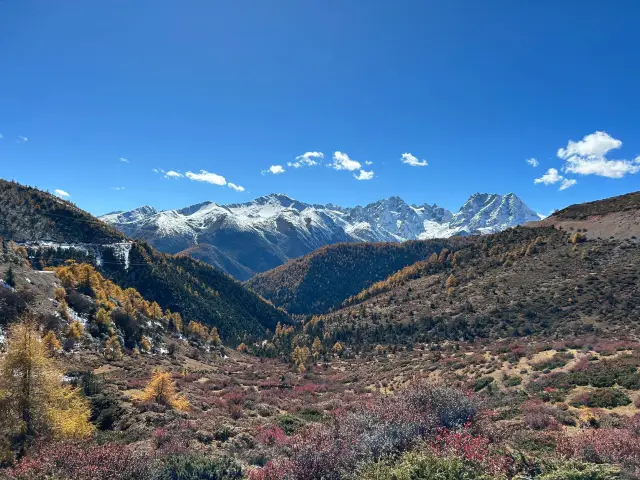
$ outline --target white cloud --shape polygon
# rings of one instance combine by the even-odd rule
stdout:
[[[526,164],[527,163],[534,168],[539,166],[539,161],[535,158],[530,158],[526,160]]]
[[[563,176],[559,174],[558,170],[554,168],[549,168],[545,174],[541,177],[534,180],[534,184],[538,184],[542,183],[546,185],[554,184],[562,180]]]
[[[573,186],[577,183],[577,180],[573,179],[569,179],[565,178],[562,182],[559,189],[560,191],[565,190]]]
[[[611,160],[605,157],[612,150],[619,149],[622,145],[621,141],[612,137],[607,132],[597,131],[586,136],[580,141],[569,141],[566,148],[558,149],[557,156],[566,162],[562,171],[584,175],[594,175],[612,178],[622,178],[626,175],[640,172],[640,156],[632,160]]]
[[[60,189],[56,189],[55,191],[54,189],[55,194],[60,197],[70,197],[70,194],[65,191]]]
[[[167,178],[180,178],[184,176],[180,173],[172,170],[168,170],[170,171],[164,172],[164,177]]]
[[[534,180],[534,184],[541,184],[548,185],[555,184],[561,182],[560,188],[559,189],[560,191],[565,190],[577,184],[577,180],[573,179],[566,178],[559,174],[558,170],[554,168],[549,168],[545,174],[541,177]]]
[[[324,158],[324,154],[321,152],[311,151],[313,152],[305,152],[304,154],[297,156],[295,162],[288,162],[287,164],[289,167],[298,168],[306,166],[313,166],[318,165],[319,162],[317,160]]]
[[[152,171],[155,173],[159,173],[159,170],[157,168],[153,168]]]
[[[28,138],[20,135],[19,134],[16,140],[16,143],[26,143],[28,140]]]
[[[128,158],[120,157],[119,161],[120,160],[123,163],[129,163],[129,159]]]
[[[125,187],[112,187],[111,189],[116,191],[120,191],[125,190]]]
[[[261,175],[265,175],[268,173],[275,174],[273,175],[281,174],[285,172],[285,169],[280,165],[270,165],[269,169],[261,171]]]
[[[208,172],[205,170],[201,170],[200,173],[194,173],[189,171],[184,175],[191,180],[195,181],[208,183],[216,185],[223,186],[227,184],[225,177],[217,174]]]
[[[401,161],[404,163],[414,167],[423,167],[428,165],[427,161],[423,159],[422,161],[418,160],[419,159],[410,153],[403,153],[401,157]]]
[[[365,165],[368,165],[369,166],[373,164],[375,162],[369,161],[365,161]]]
[[[356,180],[371,180],[374,176],[374,171],[366,171],[361,169],[358,175],[353,175]]]
[[[361,169],[361,165],[359,162],[352,159],[345,153],[339,151],[335,151],[333,155],[333,163],[328,165],[336,170],[342,170],[353,171]]]
[[[229,188],[231,188],[236,191],[240,192],[244,192],[245,190],[245,188],[241,186],[233,184],[233,183],[230,182],[227,184]]]

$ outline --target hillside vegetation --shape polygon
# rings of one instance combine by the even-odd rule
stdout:
[[[0,236],[17,242],[34,241],[50,241],[58,243],[79,243],[104,244],[125,241],[124,235],[112,227],[100,221],[69,202],[37,189],[0,179]]]
[[[605,215],[610,213],[627,211],[628,210],[636,210],[640,209],[640,191],[627,194],[596,201],[573,205],[555,212],[550,218],[567,219],[585,219],[590,216],[599,215]]]
[[[162,307],[218,328],[225,340],[233,344],[263,334],[267,328],[273,330],[278,322],[288,323],[287,315],[221,271],[203,262],[186,257],[160,253],[145,243],[129,241],[121,234],[82,210],[45,192],[11,182],[0,181],[0,212],[8,212],[0,219],[5,241],[25,242],[30,262],[35,269],[59,266],[69,259],[94,265],[107,277],[123,288],[132,287]],[[64,245],[33,244],[45,240]]]
[[[425,260],[434,252],[440,252],[444,247],[457,248],[467,243],[467,239],[461,236],[442,240],[412,241],[401,243],[343,243],[323,247],[303,257],[290,261],[279,267],[254,277],[246,283],[254,291],[293,314],[312,314],[321,313],[340,306],[343,301],[375,282],[382,280],[396,271],[419,260]]]

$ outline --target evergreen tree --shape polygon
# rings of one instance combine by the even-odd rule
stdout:
[[[5,278],[4,280],[6,284],[12,287],[15,287],[15,280],[12,265],[9,265],[9,266],[5,274]]]

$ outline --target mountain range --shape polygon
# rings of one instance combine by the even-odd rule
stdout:
[[[367,205],[347,208],[331,204],[323,205],[303,203],[283,194],[270,194],[246,203],[219,205],[210,201],[175,210],[158,211],[152,207],[144,206],[128,212],[114,212],[99,218],[132,238],[145,241],[163,252],[184,254],[218,267],[240,280],[246,280],[258,273],[277,267],[290,259],[304,255],[322,246],[343,242],[391,242],[493,233],[527,222],[539,220],[542,216],[530,209],[517,195],[510,193],[505,195],[476,193],[455,213],[435,204],[410,205],[396,195]]]

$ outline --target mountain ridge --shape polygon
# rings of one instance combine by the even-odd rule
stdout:
[[[259,197],[249,202],[220,205],[209,201],[178,209],[159,211],[147,205],[127,212],[114,212],[98,218],[133,238],[146,241],[160,250],[169,253],[199,254],[200,259],[212,258],[215,265],[220,266],[240,280],[244,280],[326,245],[344,242],[392,242],[491,233],[527,222],[539,220],[540,216],[528,207],[517,195],[510,193],[505,195],[476,193],[455,213],[436,204],[411,205],[396,195],[363,206],[343,207],[329,203],[325,205],[304,203],[280,192]],[[203,253],[199,245],[208,244],[215,248],[215,255],[211,249]]]

